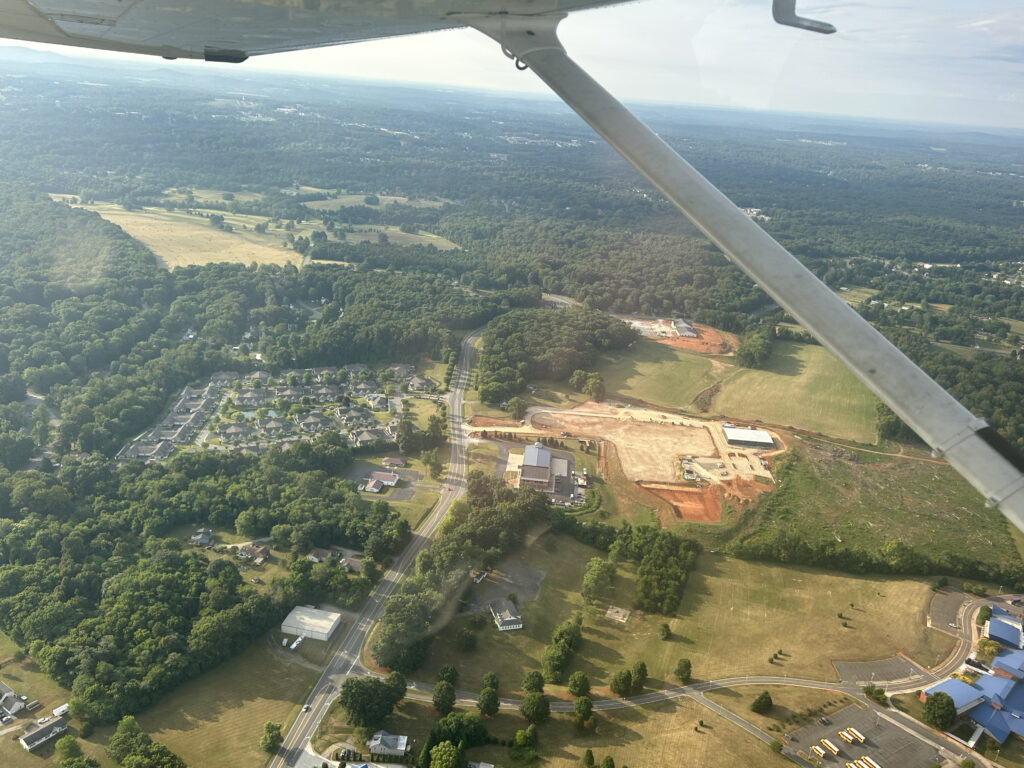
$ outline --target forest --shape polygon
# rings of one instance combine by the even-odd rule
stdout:
[[[0,628],[30,653],[46,672],[72,691],[71,713],[87,722],[106,723],[143,708],[170,689],[240,651],[297,604],[328,599],[349,607],[362,603],[379,571],[375,564],[406,543],[410,528],[386,503],[362,501],[351,482],[338,478],[352,458],[335,434],[288,452],[272,451],[260,458],[235,454],[180,454],[162,465],[117,465],[97,454],[85,460],[66,459],[55,473],[25,471],[0,474]],[[273,546],[298,555],[285,578],[260,588],[244,582],[232,558],[211,560],[183,544],[177,530],[189,530],[202,523],[252,536],[272,536]],[[313,564],[301,557],[311,547],[334,544],[363,549],[368,557],[360,576],[349,576],[341,566]]]

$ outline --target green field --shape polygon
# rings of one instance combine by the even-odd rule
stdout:
[[[598,369],[604,378],[607,391],[643,401],[667,406],[686,408],[699,393],[720,379],[715,372],[726,370],[726,364],[706,357],[642,338],[628,353],[612,361],[603,361]]]
[[[852,705],[864,708],[862,704],[848,696],[835,691],[789,686],[770,685],[766,686],[747,686],[720,689],[704,693],[705,697],[743,718],[763,731],[773,734],[789,733],[811,722],[824,715],[828,715]],[[773,708],[763,715],[752,712],[749,706],[762,691],[768,691],[773,700]]]
[[[710,768],[730,768],[755,765],[781,768],[792,763],[770,751],[769,747],[711,711],[690,700],[679,700],[597,714],[598,733],[578,731],[569,715],[557,715],[538,727],[540,760],[534,764],[551,768],[576,768],[586,749],[592,750],[598,763],[607,755],[612,755],[616,765],[643,768],[651,766],[672,766]],[[428,703],[405,699],[383,725],[384,730],[409,736],[415,745],[414,758],[437,717]],[[325,748],[335,743],[361,741],[354,729],[346,725],[340,712],[334,712],[314,742],[317,748]],[[527,724],[518,713],[504,711],[486,721],[489,733],[500,740],[510,739]],[[507,766],[515,765],[506,746],[479,746],[466,751],[467,759]],[[700,719],[706,724],[699,732],[694,729]]]
[[[715,384],[720,388],[710,401],[709,416],[756,421],[819,432],[836,437],[866,443],[876,443],[875,397],[822,346],[777,340],[766,370],[740,368],[728,358],[703,356],[642,339],[625,355],[600,364],[609,398],[620,396],[666,407],[697,411],[695,397]]]
[[[265,764],[266,755],[259,750],[258,743],[265,721],[282,722],[287,729],[319,675],[316,668],[292,660],[261,636],[243,653],[196,679],[182,685],[151,708],[137,715],[140,725],[155,739],[164,743],[192,766],[216,766],[220,768],[250,768]]]
[[[767,370],[740,369],[722,381],[722,388],[710,407],[713,412],[729,418],[754,420],[779,425],[796,427],[869,444],[876,442],[875,417],[876,398],[840,363],[824,347],[780,341],[776,344]]]
[[[611,696],[607,686],[613,673],[641,658],[648,665],[651,689],[677,685],[671,675],[679,657],[691,658],[695,679],[710,679],[743,674],[773,674],[821,680],[837,680],[832,660],[870,660],[902,652],[926,666],[946,657],[954,641],[947,635],[925,627],[927,608],[933,592],[923,580],[841,576],[812,569],[759,564],[709,554],[701,556],[698,569],[692,574],[677,615],[668,619],[674,636],[668,641],[659,640],[657,630],[666,617],[635,612],[624,625],[603,617],[609,604],[631,609],[635,592],[635,567],[623,563],[606,599],[584,609],[584,643],[569,669],[586,671],[598,696]],[[486,620],[475,631],[478,644],[476,652],[459,653],[454,643],[460,627],[473,625],[473,619],[460,616],[443,629],[434,643],[427,667],[413,675],[416,679],[433,681],[440,664],[453,663],[461,670],[461,687],[474,691],[483,673],[493,670],[502,682],[503,693],[516,693],[525,671],[541,668],[540,657],[555,625],[583,606],[579,591],[585,564],[597,552],[567,537],[548,534],[498,569],[519,563],[546,571],[538,600],[523,603],[524,630],[499,634]],[[551,695],[566,696],[561,686],[547,686]],[[770,664],[769,659],[781,647],[783,659]],[[838,612],[844,612],[848,626],[843,628]]]
[[[876,553],[893,538],[905,543],[940,564],[946,556],[972,559],[1010,569],[1021,563],[1016,538],[1008,534],[1011,527],[996,509],[986,509],[983,498],[949,466],[940,462],[885,456],[851,449],[816,440],[794,440],[792,452],[774,462],[781,485],[759,503],[758,512],[746,516],[743,535],[768,540],[784,533],[815,546],[838,541],[854,549]]]

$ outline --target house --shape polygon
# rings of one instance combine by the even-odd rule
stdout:
[[[255,565],[262,565],[271,555],[269,548],[265,546],[254,544],[247,544],[240,547],[238,554],[239,558],[247,559],[253,561]]]
[[[358,574],[361,572],[362,562],[362,557],[349,556],[341,559],[339,562],[348,572]]]
[[[330,550],[322,548],[314,548],[304,557],[308,560],[314,563],[319,563],[324,562],[330,559],[333,553]]]
[[[296,421],[301,430],[305,432],[317,432],[329,429],[331,424],[328,418],[321,413],[315,411],[296,417]]]
[[[65,703],[52,710],[52,715],[55,717],[62,717],[69,713],[69,704]]]
[[[433,390],[437,388],[437,382],[428,377],[424,377],[417,374],[411,377],[408,382],[410,390],[418,392],[425,392]]]
[[[207,528],[199,528],[191,537],[190,535],[189,543],[198,546],[206,546],[211,544],[213,533],[211,529]]]
[[[371,409],[378,411],[383,411],[388,410],[389,405],[387,395],[380,393],[371,393],[366,396],[367,403]]]
[[[499,631],[505,631],[523,629],[523,621],[513,603],[507,599],[500,599],[493,602],[488,606],[495,624]]]
[[[36,722],[27,726],[24,733],[19,740],[26,751],[31,751],[66,732],[68,728],[67,723],[63,717],[55,717],[43,723]]]
[[[405,467],[407,463],[402,457],[384,457],[382,460],[382,465],[386,467],[390,467],[394,468],[399,467]]]
[[[24,708],[24,703],[16,693],[8,686],[0,681],[0,709],[4,714],[13,716]]]
[[[239,379],[239,374],[227,371],[219,371],[214,373],[210,377],[210,384],[215,387],[220,387],[229,386]]]
[[[398,474],[393,472],[374,471],[370,473],[370,481],[378,481],[383,485],[389,487],[394,487],[400,479]]]
[[[230,442],[241,442],[249,438],[253,433],[253,429],[246,424],[236,423],[221,424],[218,428],[218,435],[224,440]]]
[[[520,486],[525,486],[543,490],[547,490],[551,477],[551,449],[538,441],[531,446],[526,447],[520,472]]]
[[[370,445],[378,441],[384,441],[388,438],[380,429],[364,429],[355,433],[350,439],[355,447],[362,447]]]
[[[341,389],[333,385],[323,385],[312,390],[312,397],[319,403],[333,402],[339,400],[341,396]]]
[[[386,731],[381,730],[374,733],[366,745],[371,755],[386,755],[399,756],[403,755],[407,752],[408,740],[407,736],[403,735],[391,734]]]
[[[401,363],[396,363],[388,366],[387,369],[395,378],[404,379],[412,375],[415,369],[411,364]]]
[[[257,426],[268,436],[277,436],[288,433],[292,430],[291,424],[287,420],[279,418],[270,418],[256,422]]]
[[[383,484],[378,480],[371,480],[364,485],[363,490],[372,493],[380,493],[383,489]]]

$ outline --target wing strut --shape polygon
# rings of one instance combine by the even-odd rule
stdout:
[[[974,416],[818,279],[793,256],[733,204],[730,200],[569,58],[555,33],[564,13],[532,16],[457,14],[452,18],[475,28],[497,41],[505,52],[527,66],[660,191],[779,304],[826,347],[933,448],[934,455],[943,457],[983,495],[989,506],[996,506],[1020,529],[1024,531],[1024,462],[1012,447],[981,419]]]

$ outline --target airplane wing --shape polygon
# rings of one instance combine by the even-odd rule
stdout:
[[[457,13],[490,14],[536,14],[571,11],[620,3],[625,0],[0,0],[0,37],[125,52],[216,61],[241,62],[249,56],[305,49],[459,27],[465,24],[452,18]]]
[[[649,180],[779,304],[793,316],[961,474],[1020,529],[1024,531],[1024,460],[994,429],[968,411],[872,327],[570,59],[557,38],[556,27],[568,12],[616,3],[621,0],[0,0],[0,36],[42,42],[166,56],[240,62],[251,56],[471,25],[495,40],[520,69],[530,68],[603,138]],[[831,25],[796,15],[795,0],[773,0],[773,17],[779,23],[827,35],[835,30]]]

